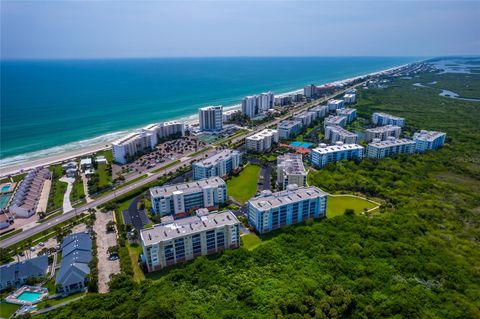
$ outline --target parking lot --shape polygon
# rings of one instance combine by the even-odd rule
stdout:
[[[94,226],[94,230],[97,236],[97,245],[98,267],[98,286],[100,294],[108,292],[108,283],[112,274],[120,273],[120,264],[119,260],[110,260],[107,251],[109,247],[117,245],[117,236],[116,232],[106,232],[106,226],[109,221],[113,220],[113,212],[104,213],[98,212],[96,214],[96,220]]]

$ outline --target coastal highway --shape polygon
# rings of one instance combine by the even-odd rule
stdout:
[[[155,173],[129,185],[119,188],[114,192],[106,194],[97,198],[91,202],[65,213],[57,217],[39,224],[29,229],[23,231],[13,236],[0,241],[0,248],[6,248],[20,241],[42,232],[70,219],[75,216],[87,211],[91,208],[104,204],[124,194],[151,182],[152,182],[170,172],[174,172],[188,161],[184,161],[160,171],[161,172]],[[189,158],[188,162],[206,155],[210,156],[215,153],[215,149],[210,150],[212,151],[205,152]]]

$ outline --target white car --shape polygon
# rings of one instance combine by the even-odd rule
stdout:
[[[38,244],[40,247],[44,247],[45,245],[45,243],[41,242]]]
[[[34,252],[32,251],[35,251],[35,249],[36,248],[32,247],[31,246],[30,251]]]

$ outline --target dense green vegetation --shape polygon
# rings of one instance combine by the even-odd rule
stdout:
[[[257,234],[253,233],[252,233],[241,236],[241,239],[243,247],[249,250],[252,250],[259,246],[262,242],[260,238]]]
[[[50,212],[57,209],[62,208],[64,195],[67,189],[68,183],[59,180],[63,175],[63,169],[60,163],[59,165],[55,165],[50,167],[50,171],[52,172],[52,182],[48,202],[47,207],[47,211]]]
[[[329,218],[340,215],[344,214],[347,209],[353,209],[354,213],[359,214],[363,213],[365,210],[369,210],[379,206],[379,205],[373,203],[365,199],[354,197],[347,195],[343,196],[337,195],[339,196],[329,196],[327,203],[327,218]]]
[[[70,194],[70,200],[72,204],[76,202],[85,198],[85,195],[83,181],[81,177],[77,177],[74,182],[72,188],[72,190]]]
[[[158,279],[135,283],[130,275],[116,275],[111,282],[111,293],[104,295],[90,295],[79,301],[40,317],[45,318],[276,318],[480,318],[480,298],[480,156],[479,103],[455,100],[438,96],[436,91],[419,89],[411,85],[433,76],[428,75],[411,81],[395,80],[388,89],[363,91],[358,106],[360,116],[367,119],[373,111],[384,111],[407,118],[407,134],[420,129],[433,129],[448,132],[448,144],[440,150],[419,155],[401,156],[390,159],[341,162],[328,166],[310,176],[310,182],[329,192],[355,192],[382,199],[385,203],[382,213],[370,218],[357,215],[342,215],[335,218],[285,228],[253,250],[239,249],[208,257],[201,257],[190,263],[165,270]],[[450,76],[439,75],[434,77],[446,82]]]
[[[20,306],[18,305],[1,302],[0,305],[0,318],[8,318],[20,308]]]
[[[238,202],[243,204],[249,199],[254,196],[257,191],[257,186],[258,176],[260,172],[260,167],[256,165],[251,165],[249,164],[240,172],[238,176],[234,176],[230,178],[227,182],[227,194],[232,197]]]

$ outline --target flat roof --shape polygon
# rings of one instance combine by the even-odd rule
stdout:
[[[344,116],[332,115],[331,115],[324,119],[325,126],[328,122],[329,123],[337,124],[346,120]]]
[[[327,125],[326,128],[328,127],[332,131],[344,136],[355,137],[353,136],[358,136],[358,134],[351,132],[345,129],[340,126],[336,125]]]
[[[337,109],[336,112],[338,114],[344,114],[348,115],[352,113],[357,111],[357,109],[353,108],[345,108],[341,109]]]
[[[380,126],[372,128],[369,128],[365,130],[366,132],[379,133],[389,131],[396,130],[400,129],[401,131],[401,127],[400,126],[392,125],[387,125],[383,126]]]
[[[205,166],[203,167],[214,165],[226,159],[230,158],[235,155],[239,155],[240,153],[239,151],[230,149],[225,149],[205,159],[203,159],[194,163],[194,165],[201,166]]]
[[[246,139],[255,140],[260,140],[266,137],[271,136],[275,133],[278,133],[278,131],[273,129],[265,129],[253,135],[247,137]]]
[[[331,145],[323,147],[319,147],[312,150],[314,152],[316,152],[320,154],[324,154],[341,151],[350,150],[359,150],[364,148],[363,146],[356,144],[341,144],[339,145]]]
[[[375,112],[371,115],[377,114],[375,115],[380,116],[388,117],[392,119],[405,120],[404,118],[392,115],[382,112]]]
[[[282,168],[284,172],[288,174],[303,175],[307,175],[307,171],[305,169],[302,158],[302,155],[298,154],[289,153],[282,155],[281,155],[277,157],[277,167]]]
[[[414,139],[418,139],[428,141],[432,141],[437,138],[441,136],[446,135],[446,133],[442,132],[434,131],[430,131],[422,130],[419,132],[414,133]]]
[[[277,128],[288,129],[289,129],[295,126],[296,125],[301,125],[303,124],[299,121],[297,120],[285,120],[278,123]]]
[[[257,197],[253,198],[249,200],[249,204],[260,210],[268,210],[282,206],[287,204],[301,201],[314,198],[327,196],[327,194],[318,188],[312,186],[310,187],[294,188],[274,193],[270,193],[266,195],[261,195]]]
[[[161,224],[158,224],[146,229],[142,229],[140,232],[141,239],[144,245],[148,246],[173,239],[206,231],[226,226],[234,225],[239,223],[239,221],[231,211],[223,211],[223,212],[207,214],[200,216],[194,216],[180,219]]]
[[[408,139],[403,138],[401,139],[388,139],[384,141],[372,142],[367,145],[375,147],[380,148],[395,146],[400,145],[415,144],[415,141]]]
[[[172,185],[161,186],[150,188],[150,194],[155,197],[164,196],[168,196],[173,194],[176,192],[184,193],[185,194],[199,192],[205,187],[217,187],[225,184],[225,182],[222,178],[218,177],[211,177],[211,178],[185,183],[176,184]]]

